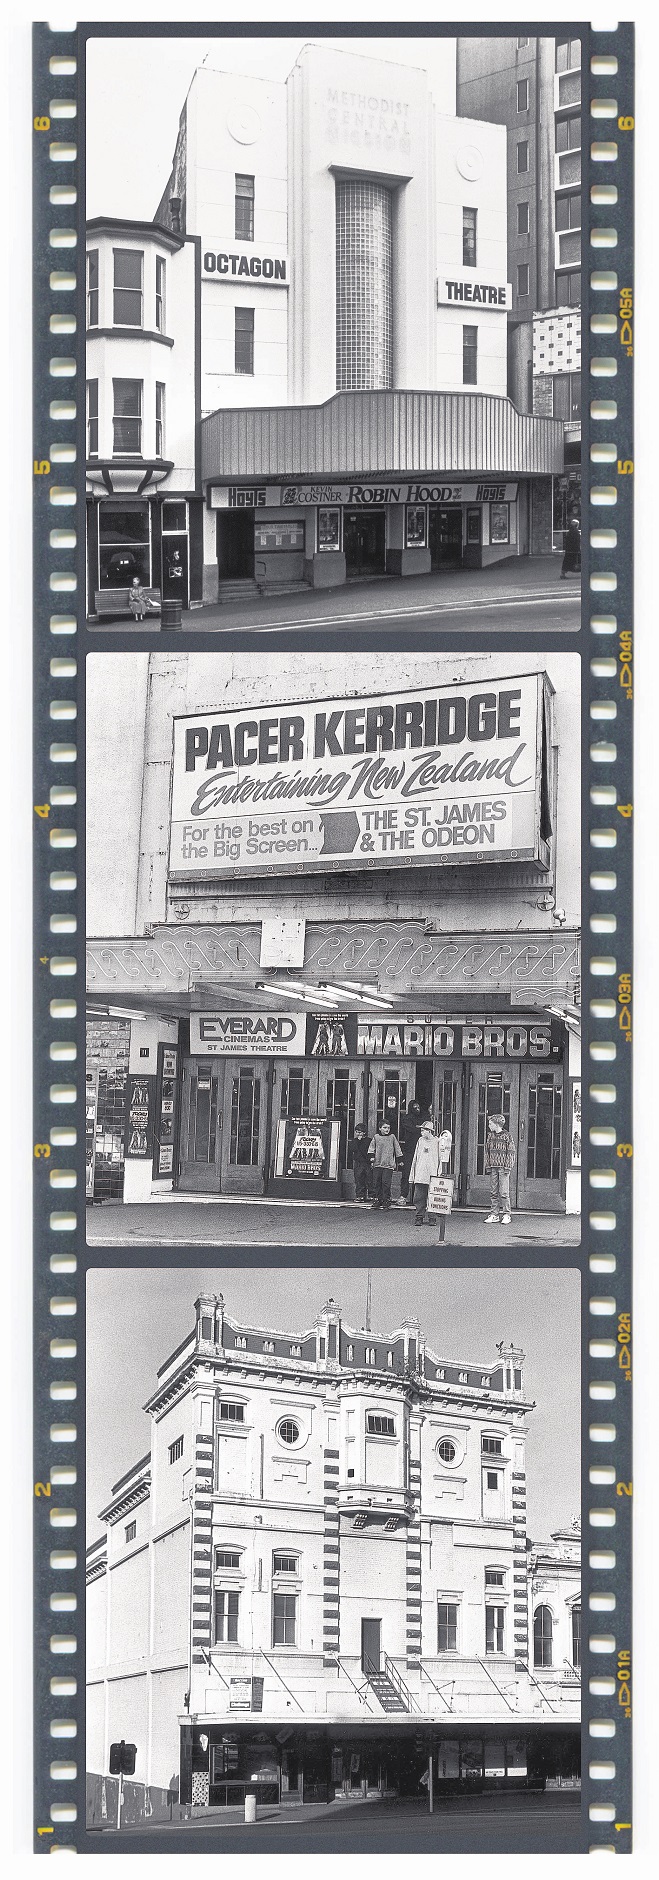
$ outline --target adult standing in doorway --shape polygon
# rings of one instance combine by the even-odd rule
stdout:
[[[405,1116],[401,1121],[402,1159],[400,1190],[400,1197],[395,1205],[399,1207],[413,1206],[413,1200],[410,1190],[410,1169],[421,1131],[422,1120],[419,1102],[413,1101],[410,1105]]]

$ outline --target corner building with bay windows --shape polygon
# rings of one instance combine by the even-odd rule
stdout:
[[[432,1352],[413,1318],[387,1336],[350,1327],[331,1298],[307,1332],[284,1334],[238,1323],[217,1295],[199,1297],[194,1326],[162,1365],[146,1409],[152,1424],[148,1452],[114,1487],[101,1516],[107,1533],[88,1549],[87,1730],[89,1825],[101,1825],[101,1794],[113,1740],[136,1744],[135,1782],[150,1790],[149,1814],[164,1809],[168,1794],[188,1808],[237,1804],[249,1789],[261,1800],[292,1807],[367,1792],[418,1795],[430,1764],[440,1793],[578,1783],[580,1764],[580,1539],[577,1521],[539,1548],[526,1533],[526,1443],[532,1440],[532,1406],[524,1387],[524,1353],[504,1339],[480,1362]]]
[[[88,778],[88,1196],[136,1203],[169,1193],[351,1203],[355,1128],[373,1133],[384,1118],[401,1137],[411,1103],[453,1135],[454,1206],[487,1210],[490,1186],[484,1158],[488,1116],[501,1111],[517,1146],[511,1202],[522,1213],[578,1214],[580,1202],[580,1021],[579,846],[573,811],[579,787],[579,660],[574,654],[545,655],[541,662],[498,655],[378,655],[376,693],[372,656],[354,653],[348,683],[342,658],[326,654],[225,655],[203,654],[134,653],[121,660],[103,653],[88,660],[88,721],[95,724]]]
[[[458,117],[451,48],[441,100],[425,72],[322,45],[304,46],[286,83],[199,68],[183,108],[172,170],[151,226],[100,222],[90,226],[88,264],[88,481],[90,496],[89,611],[98,616],[123,603],[110,553],[125,536],[142,550],[138,571],[171,595],[169,532],[179,534],[186,604],[389,574],[398,577],[542,552],[553,478],[564,472],[563,431],[557,420],[518,411],[507,395],[507,324],[512,292],[507,279],[506,134],[504,126]],[[176,488],[186,514],[160,515]],[[168,313],[154,298],[167,270]]]

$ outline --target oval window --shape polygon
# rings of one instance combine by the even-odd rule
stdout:
[[[286,1419],[281,1422],[278,1427],[278,1434],[281,1441],[289,1445],[295,1444],[299,1439],[300,1432],[299,1427],[293,1419]]]
[[[445,1438],[440,1441],[437,1446],[437,1453],[440,1459],[446,1464],[450,1464],[455,1461],[457,1452],[455,1444],[449,1439]]]

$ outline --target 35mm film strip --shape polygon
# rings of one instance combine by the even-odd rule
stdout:
[[[121,641],[104,620],[103,578],[95,574],[97,612],[84,540],[89,421],[99,425],[93,404],[86,409],[84,343],[89,324],[83,253],[85,239],[85,61],[91,33],[36,27],[34,38],[35,1846],[39,1852],[95,1850],[88,1826],[85,1745],[85,1289],[88,1268],[102,1258],[86,1242],[85,1082],[85,668],[88,657],[122,658],[133,630],[135,651],[152,657],[144,613],[123,611]],[[572,1113],[583,1144],[581,1812],[572,1845],[629,1852],[632,1840],[631,1756],[633,1657],[631,1636],[633,146],[634,146],[633,29],[596,33],[586,24],[549,22],[541,30],[552,41],[580,43],[581,136],[581,625],[572,636],[545,628],[549,652],[578,651],[581,657],[583,1035],[585,1066],[581,1106]],[[323,497],[290,464],[291,492],[313,509],[317,547],[309,559],[323,570],[358,537],[357,489],[384,490],[383,466],[362,465],[345,489],[334,468]],[[190,558],[186,640],[176,612],[176,552],[173,547],[161,590],[139,562],[126,578],[162,609],[159,646],[174,658],[212,648],[210,620],[194,613],[191,524],[184,539]],[[479,550],[512,543],[517,482],[456,482],[466,545]],[[404,489],[406,537],[400,536],[399,558],[418,552],[431,558],[431,531],[445,543],[450,537],[448,484],[423,482],[415,469]],[[197,263],[206,274],[250,256],[249,129],[236,130],[236,194],[246,206],[234,252],[200,244]],[[257,517],[265,567],[279,528],[293,557],[308,525],[284,520],[286,465],[276,486],[263,472]],[[413,616],[380,641],[370,616],[356,620],[350,651],[428,652]],[[249,468],[207,482],[206,514],[248,506]],[[505,661],[525,648],[503,612],[488,641]],[[235,322],[236,372],[253,371],[253,319]],[[432,648],[438,656],[475,645],[459,622],[452,640],[436,613]],[[114,428],[142,424],[142,407],[119,406]],[[294,987],[300,1010],[316,1015],[302,969]],[[344,965],[338,979],[349,1017],[356,982]],[[97,29],[97,35],[145,36],[139,25]],[[238,620],[230,646],[249,653],[250,636]],[[560,187],[562,231],[571,231],[570,197]],[[188,1244],[179,1261],[196,1269],[204,1263]],[[462,339],[464,384],[475,340]],[[422,1849],[413,1825],[396,1844]],[[167,1842],[125,1839],[146,1852]],[[258,647],[267,653],[267,622],[261,617]],[[480,309],[463,333],[482,333]],[[439,1776],[430,1747],[430,1793]],[[537,389],[530,420],[543,414]],[[353,173],[339,162],[341,187]],[[466,268],[454,268],[463,294]]]

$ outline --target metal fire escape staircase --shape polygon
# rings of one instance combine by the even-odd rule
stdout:
[[[385,1653],[379,1668],[370,1659],[366,1658],[363,1665],[369,1687],[373,1692],[382,1710],[387,1714],[408,1714],[419,1711],[415,1700],[392,1660]]]

